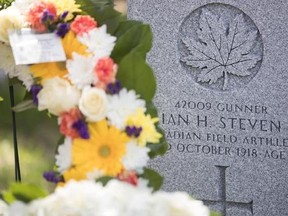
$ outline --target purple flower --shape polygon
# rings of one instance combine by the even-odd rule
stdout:
[[[81,120],[76,121],[72,126],[73,129],[77,130],[79,134],[82,139],[89,139],[90,137],[90,136],[86,122],[84,120],[80,119]]]
[[[45,24],[50,23],[52,23],[55,19],[54,15],[48,12],[50,11],[46,10],[43,12],[43,14],[41,18],[41,22]]]
[[[62,38],[69,32],[70,28],[69,24],[65,23],[59,23],[57,26],[56,30],[56,34],[60,37],[62,37]]]
[[[107,86],[107,93],[114,95],[112,94],[118,94],[120,91],[122,87],[120,82],[118,80],[114,83],[109,83]]]
[[[57,174],[53,171],[48,171],[50,172],[45,172],[44,171],[43,176],[48,182],[57,183],[62,182],[64,181],[62,176],[55,175]]]
[[[142,127],[131,126],[127,126],[125,130],[128,136],[138,138],[140,135],[143,129],[142,128]]]
[[[67,11],[63,12],[60,16],[59,19],[63,21],[64,19],[65,21],[65,19],[69,13],[69,11]]]
[[[38,95],[40,91],[41,91],[43,87],[40,85],[32,85],[31,90],[32,95],[33,99],[33,102],[37,107],[39,103],[38,99]]]

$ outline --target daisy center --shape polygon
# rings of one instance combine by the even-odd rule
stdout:
[[[100,156],[104,157],[108,157],[111,153],[111,150],[109,146],[105,145],[104,145],[99,148],[99,152]]]

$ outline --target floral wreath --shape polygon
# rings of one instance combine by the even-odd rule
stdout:
[[[152,102],[156,88],[156,83],[152,70],[146,62],[146,55],[152,45],[152,34],[149,26],[137,21],[126,20],[121,14],[113,9],[113,0],[17,0],[13,1],[5,1],[1,4],[0,19],[0,66],[9,78],[17,78],[27,89],[25,100],[13,108],[16,112],[35,107],[40,111],[47,111],[49,115],[54,116],[58,119],[59,131],[63,136],[57,149],[55,169],[44,174],[45,179],[60,186],[67,185],[74,187],[70,180],[95,180],[104,183],[112,179],[123,181],[137,187],[144,185],[151,187],[155,190],[159,189],[162,183],[162,177],[156,172],[146,167],[148,160],[166,152],[167,146],[162,132],[159,128],[157,112]],[[15,65],[12,49],[11,38],[11,32],[18,32],[24,28],[29,28],[33,35],[54,34],[60,40],[66,57],[65,61],[51,61],[22,65]],[[6,200],[10,201],[18,199],[12,185],[11,191],[6,193]],[[208,210],[201,204],[203,210],[201,215],[208,215]],[[115,183],[110,183],[111,188]]]

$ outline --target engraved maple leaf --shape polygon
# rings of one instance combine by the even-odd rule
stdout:
[[[233,75],[242,77],[251,75],[250,69],[254,68],[256,65],[262,58],[259,54],[254,54],[252,51],[257,41],[257,31],[249,29],[242,14],[239,14],[229,21],[225,22],[223,18],[216,15],[207,9],[203,9],[199,21],[199,26],[197,30],[198,41],[191,37],[186,37],[181,40],[189,51],[189,55],[182,57],[180,60],[190,66],[201,69],[197,79],[198,82],[207,82],[210,84],[216,83],[218,79],[223,78],[223,90],[226,90],[229,80],[229,75]]]

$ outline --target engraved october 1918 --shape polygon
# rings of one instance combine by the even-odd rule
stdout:
[[[144,0],[129,0],[128,16],[151,24],[154,35],[154,45],[149,57],[149,61],[156,73],[158,85],[157,95],[154,101],[159,110],[161,127],[165,130],[166,137],[171,147],[167,155],[152,162],[151,166],[159,170],[165,177],[164,190],[185,190],[204,202],[213,209],[220,212],[225,216],[277,216],[288,215],[288,101],[288,63],[287,59],[288,47],[288,2],[268,0],[198,0]]]

